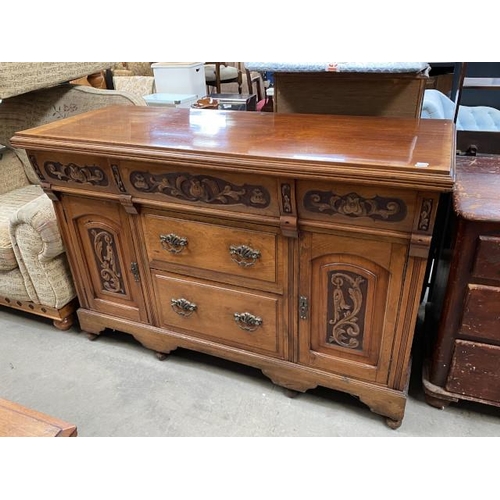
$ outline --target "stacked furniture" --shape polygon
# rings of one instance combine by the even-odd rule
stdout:
[[[261,369],[272,381],[292,391],[303,392],[319,385],[350,393],[387,418],[387,424],[396,429],[404,417],[413,336],[439,197],[452,189],[455,159],[453,122],[444,120],[268,113],[148,107],[122,107],[99,110],[17,133],[12,143],[27,150],[32,165],[55,206],[80,302],[78,315],[81,327],[94,338],[110,328],[128,333],[161,358],[178,347],[196,350]]]
[[[282,62],[248,62],[244,66],[250,71],[273,72],[274,86],[274,111],[280,113],[311,113],[345,115],[403,117],[419,118],[421,111],[423,96],[428,78],[429,67],[427,63],[407,63],[401,62],[389,63],[323,62],[314,63]]]
[[[0,63],[0,144],[6,147],[1,154],[0,163],[0,304],[51,318],[57,328],[66,329],[71,326],[76,305],[76,295],[52,203],[44,191],[44,183],[34,170],[24,150],[13,147],[10,141],[15,132],[109,105],[145,105],[144,100],[123,93],[64,83],[105,69],[113,63]],[[84,182],[85,174],[69,167],[65,175],[74,176],[75,182]]]

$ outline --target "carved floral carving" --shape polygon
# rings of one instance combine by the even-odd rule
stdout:
[[[114,179],[117,186],[121,192],[125,193],[127,192],[122,180],[121,177],[119,169],[117,165],[112,164],[111,167]]]
[[[304,197],[304,207],[311,212],[317,212],[331,214],[338,214],[350,217],[369,217],[375,220],[385,220],[389,222],[397,222],[403,220],[408,212],[405,204],[402,200],[395,198],[388,198],[377,196],[370,198],[365,198],[353,192],[345,195],[339,195],[331,191],[325,191],[313,190],[307,192]]]
[[[283,210],[284,213],[292,213],[291,198],[291,188],[290,184],[285,183],[287,184],[282,184],[281,189],[282,198]]]
[[[41,181],[44,181],[45,179],[34,155],[30,155],[29,158],[31,164],[35,172]]]
[[[266,208],[270,202],[270,194],[264,187],[255,185],[236,185],[216,177],[205,175],[193,175],[186,173],[172,173],[155,175],[148,172],[131,172],[130,179],[133,186],[139,191],[149,193],[159,193],[170,197],[193,202],[203,202],[209,204],[222,204],[226,205],[241,204],[256,208]]]
[[[361,348],[364,324],[364,316],[366,293],[366,280],[361,276],[351,272],[343,271],[345,272],[333,272],[329,273],[328,297],[328,329],[327,342],[331,344],[337,344],[343,347],[353,349],[357,349]]]
[[[433,199],[429,198],[423,199],[419,219],[418,230],[425,231],[429,229],[430,222],[430,218],[432,211],[433,203]]]
[[[90,166],[80,166],[74,163],[69,163],[65,165],[59,162],[53,161],[46,161],[44,164],[45,171],[49,177],[65,181],[83,184],[87,183],[92,185],[107,186],[108,184],[108,180],[106,175],[100,167],[94,165]]]
[[[101,284],[105,290],[115,293],[125,294],[124,285],[118,258],[116,254],[116,245],[112,234],[104,230],[91,229],[89,230],[93,246],[97,264],[100,270]]]

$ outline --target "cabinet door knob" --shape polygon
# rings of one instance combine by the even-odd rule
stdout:
[[[181,253],[188,244],[188,240],[184,237],[181,237],[173,233],[165,235],[160,235],[160,241],[163,248],[171,253]]]
[[[186,317],[190,316],[193,312],[197,310],[197,305],[183,298],[176,299],[172,298],[171,303],[172,309],[178,314]]]
[[[262,256],[259,250],[252,249],[252,248],[246,245],[240,245],[238,246],[234,245],[230,245],[229,251],[232,260],[242,267],[248,267],[254,265],[257,260]]]
[[[242,313],[234,313],[234,319],[240,329],[252,332],[262,325],[263,321],[262,318],[253,315],[247,312]]]

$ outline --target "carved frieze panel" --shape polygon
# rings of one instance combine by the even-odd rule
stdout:
[[[403,200],[395,198],[375,196],[371,198],[366,198],[354,192],[349,193],[345,195],[340,195],[332,191],[311,190],[305,193],[303,203],[306,210],[313,212],[334,215],[338,214],[350,217],[368,217],[374,220],[382,220],[390,222],[398,222],[404,219],[407,213],[407,207]]]
[[[59,181],[74,182],[80,184],[88,184],[98,186],[107,186],[109,183],[107,176],[101,168],[95,165],[89,165],[81,166],[71,162],[65,165],[56,161],[46,161],[44,164],[45,171],[50,178],[61,180]]]
[[[93,249],[103,289],[109,292],[120,294],[126,294],[125,289],[115,239],[111,233],[105,230],[99,230],[94,228],[89,230],[89,234]]]
[[[155,174],[135,171],[130,174],[130,181],[134,188],[141,192],[148,193],[156,193],[180,200],[195,202],[201,202],[214,205],[232,205],[239,204],[255,208],[266,208],[270,203],[270,193],[264,186],[246,184],[237,185],[217,177],[206,175],[192,175],[188,173],[175,173]]]

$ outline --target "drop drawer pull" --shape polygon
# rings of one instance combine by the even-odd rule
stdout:
[[[247,312],[242,313],[234,313],[234,319],[240,329],[252,332],[262,325],[263,321],[262,318],[253,315]]]
[[[188,240],[184,237],[181,237],[173,233],[166,235],[160,235],[160,240],[163,248],[171,253],[181,253],[188,244]]]
[[[229,251],[232,260],[242,267],[248,267],[254,265],[257,260],[262,256],[259,250],[252,249],[252,248],[246,245],[238,245],[240,246],[230,245]]]
[[[183,298],[176,299],[172,298],[171,303],[172,309],[178,314],[186,317],[190,316],[193,312],[197,310],[197,305],[194,303],[189,302],[189,301]]]

